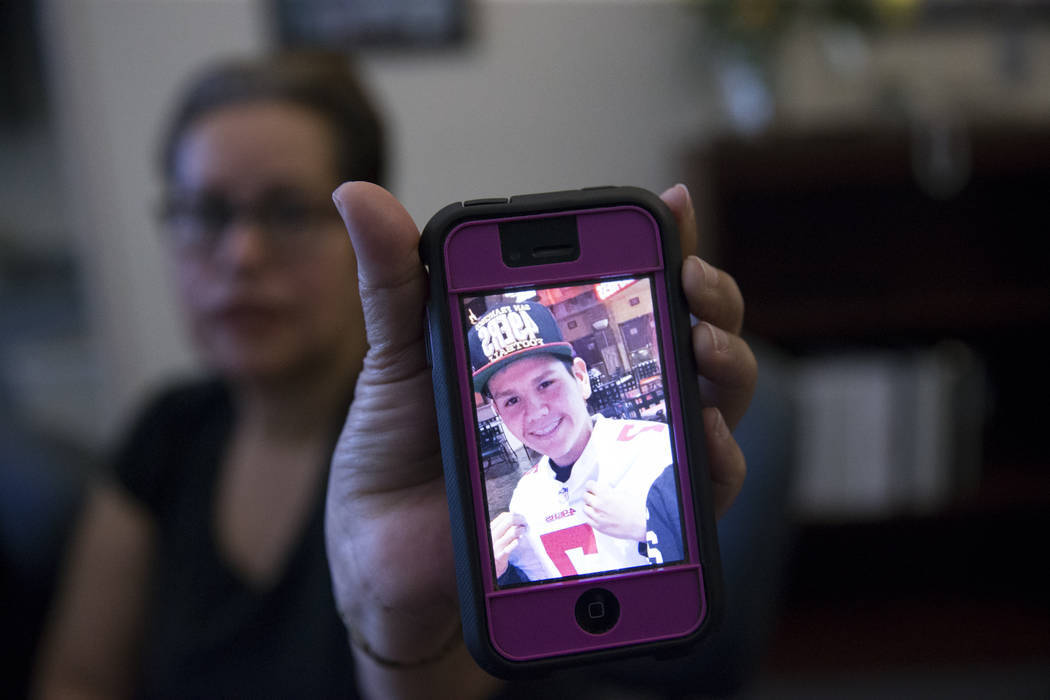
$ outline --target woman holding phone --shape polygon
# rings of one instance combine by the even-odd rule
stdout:
[[[252,697],[487,696],[499,687],[472,662],[459,636],[453,561],[428,370],[422,345],[423,271],[416,253],[418,229],[395,198],[376,184],[383,176],[382,127],[345,57],[290,55],[215,66],[199,76],[182,96],[163,145],[164,226],[187,325],[210,378],[167,390],[141,413],[116,457],[112,478],[92,487],[72,547],[67,570],[38,664],[35,692],[41,697]],[[743,305],[731,277],[692,258],[682,270],[693,313],[709,322],[694,329],[694,349],[704,373],[705,420],[718,508],[724,512],[741,487],[745,463],[728,429],[745,411],[755,381],[754,358],[739,336]],[[695,224],[687,191],[677,186],[663,195],[695,248]]]

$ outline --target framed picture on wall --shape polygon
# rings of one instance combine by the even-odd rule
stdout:
[[[447,46],[459,43],[466,34],[468,0],[272,0],[272,19],[277,41],[284,47],[340,49],[384,46],[402,48]]]

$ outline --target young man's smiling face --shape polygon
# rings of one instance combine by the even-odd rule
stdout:
[[[574,358],[570,367],[554,355],[544,353],[526,357],[511,363],[493,375],[488,383],[488,389],[498,413],[512,434],[533,450],[549,457],[560,466],[567,466],[575,462],[583,451],[589,439],[592,427],[586,401],[590,394],[590,386],[585,364],[581,358]]]

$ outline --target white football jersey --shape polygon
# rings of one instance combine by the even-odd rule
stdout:
[[[611,537],[592,528],[582,510],[586,482],[593,480],[637,495],[639,509],[644,512],[646,497],[652,483],[673,460],[667,424],[649,421],[608,419],[598,415],[593,419],[593,430],[587,445],[572,469],[570,477],[564,484],[557,480],[546,456],[522,476],[513,493],[509,506],[510,512],[522,515],[526,521],[526,530],[508,559],[532,581],[608,571],[650,564],[649,559],[639,552],[639,542]]]

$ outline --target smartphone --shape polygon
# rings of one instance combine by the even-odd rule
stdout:
[[[697,641],[712,629],[720,611],[721,574],[688,313],[680,284],[681,255],[674,217],[657,195],[637,188],[605,187],[462,202],[443,208],[425,227],[419,248],[430,279],[427,335],[456,558],[464,637],[473,656],[486,671],[501,677],[628,655],[669,652]]]

